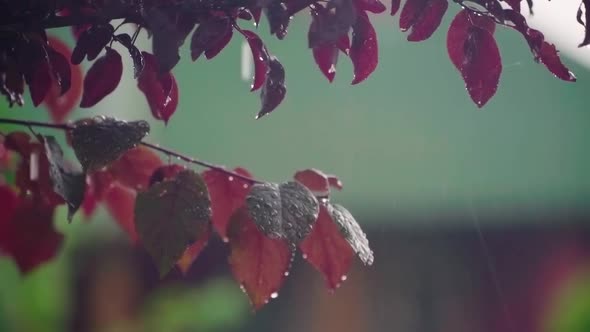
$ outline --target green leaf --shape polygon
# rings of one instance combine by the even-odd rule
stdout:
[[[279,238],[284,239],[293,244],[297,244],[310,233],[319,213],[319,203],[309,189],[297,182],[286,182],[278,185],[267,183],[254,185],[246,199],[246,203],[250,215],[260,231],[270,238]]]
[[[86,186],[86,174],[78,170],[74,170],[71,166],[65,163],[63,157],[63,151],[53,136],[44,136],[43,139],[45,148],[45,152],[49,163],[49,174],[51,179],[53,190],[64,199],[68,206],[68,221],[71,221],[73,216],[80,206],[83,200]]]
[[[135,226],[142,243],[155,261],[162,277],[169,272],[182,255],[186,248],[193,243],[205,232],[209,231],[211,220],[210,198],[204,181],[200,175],[190,170],[180,172],[173,178],[156,183],[147,191],[138,193],[135,206]]]
[[[149,133],[150,129],[149,124],[145,121],[135,121],[127,122],[108,117],[101,116],[90,119],[79,121],[71,132],[72,145],[76,155],[86,173],[101,169],[116,160],[127,151],[137,146],[144,137]]]

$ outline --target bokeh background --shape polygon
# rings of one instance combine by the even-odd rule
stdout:
[[[351,87],[352,68],[347,58],[341,56],[335,81],[330,85],[316,68],[306,40],[309,21],[306,14],[294,18],[284,42],[270,37],[264,18],[258,32],[286,67],[288,97],[273,115],[254,121],[259,105],[259,95],[248,93],[250,81],[242,79],[242,40],[238,34],[216,59],[189,62],[188,49],[174,71],[180,87],[180,105],[167,127],[153,121],[150,140],[208,161],[247,168],[257,176],[274,182],[290,178],[296,170],[313,167],[338,175],[346,187],[332,198],[348,207],[367,232],[377,260],[371,268],[356,262],[346,282],[333,294],[325,289],[321,276],[298,257],[279,297],[255,315],[229,272],[226,260],[227,248],[217,240],[211,243],[184,279],[175,273],[160,281],[145,254],[130,247],[121,231],[104,210],[89,223],[80,218],[67,225],[64,210],[55,222],[67,238],[58,258],[23,278],[10,260],[0,257],[0,331],[54,332],[61,331],[267,331],[528,332],[590,332],[590,153],[590,116],[587,99],[590,88],[590,52],[574,47],[584,33],[574,20],[577,4],[537,3],[533,23],[565,50],[561,55],[579,79],[574,85],[560,81],[533,60],[526,43],[513,31],[498,29],[496,33],[504,65],[499,91],[484,109],[476,109],[446,54],[446,30],[456,6],[450,5],[450,13],[432,38],[419,44],[407,42],[397,27],[397,18],[381,15],[373,18],[379,39],[380,66],[365,83]],[[121,87],[93,109],[76,109],[73,119],[104,113],[128,120],[151,117],[143,96],[136,87],[128,58]],[[48,120],[44,109],[10,109],[1,101],[1,116]],[[55,31],[58,35],[71,42],[69,31]]]

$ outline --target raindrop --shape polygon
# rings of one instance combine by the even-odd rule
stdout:
[[[302,256],[303,259],[307,259],[308,255],[307,257],[307,254],[304,253]]]
[[[347,276],[346,275],[342,275],[340,279],[342,280],[340,281],[346,281],[347,280]]]
[[[240,284],[240,288],[242,291],[242,292],[246,293],[246,290],[244,285],[242,284]]]
[[[248,188],[248,185],[247,184],[243,184],[243,188],[246,189]]]
[[[228,181],[233,181],[234,179],[234,177],[233,176],[229,176],[228,179]]]
[[[276,299],[278,297],[278,293],[276,292],[274,292],[270,294],[270,296],[272,299]]]
[[[241,53],[241,79],[245,81],[249,81],[253,75],[252,71],[253,63],[252,56],[248,43],[244,40],[242,44]]]
[[[289,271],[285,271],[287,272],[284,272],[284,276],[286,277],[289,276]]]
[[[30,171],[29,177],[31,181],[37,181],[39,176],[39,155],[37,152],[33,152],[30,156],[30,161],[29,163],[30,167],[29,171]]]
[[[328,71],[328,73],[335,73],[336,71],[335,65],[333,64],[332,64]]]
[[[223,237],[222,240],[224,243],[228,243],[229,242],[229,238],[227,237]]]

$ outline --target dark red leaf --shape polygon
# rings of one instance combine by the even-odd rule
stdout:
[[[87,219],[93,215],[98,204],[105,198],[107,193],[115,183],[111,172],[107,171],[98,171],[86,176],[86,190],[82,204],[82,212]]]
[[[491,32],[485,28],[481,28],[482,24],[475,25],[470,18],[470,13],[463,9],[455,18],[450,26],[447,38],[447,47],[450,59],[461,74],[465,82],[469,95],[478,107],[482,107],[496,92],[502,69],[501,58],[494,38]]]
[[[205,51],[205,55],[207,59],[211,59],[218,55],[227,45],[230,41],[233,35],[233,29],[231,25],[229,25],[226,31],[221,37],[220,39],[213,43],[212,43],[211,47],[207,48]]]
[[[336,45],[341,51],[347,55],[349,54],[350,48],[351,46],[349,37],[347,34],[340,37],[336,44]]]
[[[78,65],[83,61],[86,56],[89,61],[94,60],[107,45],[111,41],[114,29],[110,24],[97,24],[82,32],[80,35],[72,53],[71,60],[71,64]]]
[[[250,183],[239,178],[235,178],[215,170],[208,170],[203,173],[203,177],[207,185],[211,199],[212,215],[212,223],[216,231],[224,241],[227,241],[227,226],[233,213],[243,205],[246,197],[250,189]],[[237,168],[233,171],[248,178],[252,175],[246,170],[242,168]]]
[[[49,60],[52,70],[54,83],[56,83],[60,88],[60,95],[64,94],[71,88],[71,73],[70,64],[68,59],[71,53],[66,45],[58,39],[53,37],[48,38],[49,45],[46,49],[48,54]]]
[[[448,6],[447,0],[408,0],[405,4],[400,16],[400,28],[405,31],[411,28],[412,30],[407,37],[408,41],[422,41],[428,39],[436,30],[440,24]]]
[[[203,232],[201,236],[197,239],[195,243],[189,246],[182,255],[176,264],[183,274],[187,274],[190,268],[194,262],[198,257],[207,244],[211,234],[210,227],[207,231]]]
[[[268,238],[258,230],[245,209],[241,208],[235,212],[231,219],[228,230],[229,242],[231,252],[229,256],[229,263],[234,276],[248,296],[255,309],[259,309],[271,299],[278,296],[278,292],[284,281],[290,267],[292,255],[288,245],[282,240]]]
[[[336,73],[336,66],[338,55],[339,50],[335,45],[331,44],[322,44],[324,45],[317,46],[313,48],[313,53],[314,59],[319,68],[325,77],[332,83]]]
[[[158,120],[162,120],[167,124],[169,120],[176,110],[179,96],[177,84],[174,76],[170,73],[160,73],[155,57],[147,52],[143,52],[145,67],[138,79],[138,87],[145,95],[153,116]]]
[[[521,0],[502,0],[505,2],[514,10],[518,12],[522,11],[521,10]]]
[[[209,19],[199,24],[199,25],[192,35],[191,44],[191,56],[193,61],[197,60],[204,52],[210,50],[209,55],[217,54],[228,43],[233,31],[230,20],[226,18],[213,17]],[[208,57],[206,53],[207,58],[212,58],[213,56]]]
[[[375,31],[367,15],[364,11],[359,11],[357,14],[357,19],[353,26],[352,42],[350,50],[350,57],[354,67],[354,75],[352,85],[357,84],[365,80],[375,69],[378,63],[378,45]]]
[[[13,257],[21,272],[27,273],[54,257],[62,243],[63,235],[55,231],[53,224],[54,207],[47,205],[40,201],[25,197],[18,198],[16,207],[9,222],[2,221],[0,235],[0,251]]]
[[[71,56],[71,52],[66,44],[57,39],[50,36],[48,39],[51,47],[50,56],[54,70],[54,78],[52,86],[44,101],[54,122],[59,123],[64,121],[77,104],[82,92],[82,86],[83,76],[80,66],[70,65],[68,60]],[[64,77],[68,77],[67,83],[62,80],[61,86],[55,78],[59,75],[60,78]],[[58,66],[63,68],[57,70],[62,74],[55,74],[57,64],[64,61],[66,62]],[[63,93],[65,87],[68,92]],[[56,54],[61,54],[57,58]]]
[[[87,176],[86,181],[86,189],[84,195],[84,199],[81,205],[82,212],[85,218],[90,218],[95,212],[98,205],[98,200],[95,194],[95,190],[89,176]]]
[[[3,239],[1,234],[5,232],[5,227],[8,227],[16,211],[17,207],[19,203],[18,198],[14,190],[7,185],[1,184],[0,187],[0,202],[2,202],[2,207],[0,210],[0,239]]]
[[[393,16],[397,13],[399,9],[401,4],[401,0],[391,0],[391,6],[390,15]]]
[[[10,107],[17,103],[20,106],[24,105],[24,100],[23,98],[25,81],[23,75],[14,59],[12,59],[10,64],[7,66],[5,74],[6,75],[0,76],[0,93],[6,96]]]
[[[262,8],[253,8],[255,9],[251,9],[251,11],[256,27],[258,26],[262,12]]]
[[[283,39],[287,35],[287,30],[291,17],[288,11],[286,5],[285,7],[281,1],[272,1],[263,9],[269,23],[271,35],[276,35],[279,39]]]
[[[312,6],[312,21],[308,33],[308,47],[313,48],[323,45],[327,43],[331,44],[338,43],[345,35],[346,37],[356,19],[356,11],[351,0],[329,1],[326,8],[318,4]],[[361,9],[359,12],[365,13]]]
[[[562,63],[559,57],[558,52],[555,46],[545,41],[536,55],[535,55],[537,60],[545,65],[550,72],[556,77],[565,81],[575,82],[576,78],[574,74]]]
[[[266,77],[268,67],[267,64],[269,56],[263,43],[259,36],[253,32],[248,30],[243,30],[242,33],[246,39],[251,49],[252,55],[254,61],[255,69],[254,79],[251,86],[251,91],[258,90],[264,84]]]
[[[281,103],[284,98],[286,93],[285,78],[285,73],[282,65],[275,56],[270,55],[267,63],[268,67],[266,74],[266,78],[261,93],[262,106],[256,117],[258,119],[271,112]]]
[[[116,40],[127,49],[133,61],[134,71],[134,78],[139,77],[145,65],[144,59],[142,54],[139,50],[133,43],[131,36],[128,34],[120,34],[115,36]]]
[[[335,224],[326,209],[325,205],[320,205],[320,210],[318,219],[312,231],[299,246],[303,254],[305,259],[324,275],[328,288],[333,290],[339,286],[341,282],[346,279],[346,274],[350,268],[354,252],[350,245],[343,237],[340,231],[339,226]]]
[[[163,163],[157,154],[147,147],[139,146],[126,152],[117,160],[110,165],[110,172],[113,176],[115,180],[119,181],[123,185],[135,190],[144,190],[149,187],[150,179],[155,170],[159,168]]]
[[[106,192],[105,199],[105,204],[110,214],[121,227],[128,235],[133,243],[137,243],[138,237],[135,227],[134,218],[134,211],[135,201],[137,193],[134,190],[126,188],[119,184],[115,184]]]
[[[95,62],[89,70],[84,80],[84,89],[81,102],[80,107],[86,108],[94,106],[105,97],[116,89],[121,79],[123,68],[121,56],[117,51],[111,48],[107,48],[106,54],[102,57],[96,60]]]
[[[355,0],[356,7],[362,10],[368,11],[376,14],[384,12],[386,9],[385,5],[380,1],[378,0]]]
[[[51,86],[52,80],[51,72],[51,68],[47,58],[43,56],[38,58],[38,60],[30,65],[29,73],[25,76],[29,89],[34,106],[37,107],[45,98]]]
[[[329,196],[330,192],[328,177],[326,174],[319,170],[315,169],[306,169],[295,173],[294,178],[299,182],[304,185],[316,196],[324,197]]]

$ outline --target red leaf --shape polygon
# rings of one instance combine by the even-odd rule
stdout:
[[[203,233],[196,241],[196,242],[188,247],[176,264],[183,274],[187,274],[190,268],[201,252],[207,244],[211,234],[210,227],[209,230]]]
[[[71,52],[67,45],[57,38],[48,37],[51,48],[49,52],[54,72],[57,70],[60,74],[58,74],[60,78],[69,77],[65,85],[63,78],[60,85],[55,78],[58,75],[54,75],[53,85],[44,100],[44,103],[47,107],[54,122],[59,123],[63,122],[67,116],[74,108],[78,102],[82,92],[82,86],[83,76],[80,66],[70,65],[68,60],[71,56]]]
[[[357,14],[357,20],[353,26],[352,43],[350,50],[350,57],[354,67],[354,76],[352,84],[357,84],[365,80],[375,69],[378,63],[378,45],[375,31],[367,15],[364,11],[359,11]]]
[[[98,200],[95,194],[95,190],[92,181],[90,180],[90,176],[87,176],[86,181],[86,187],[83,200],[81,206],[83,214],[85,218],[90,218],[94,213],[98,204]]]
[[[331,187],[333,187],[339,190],[342,190],[343,186],[342,182],[336,176],[332,175],[328,175],[328,181]]]
[[[156,169],[162,165],[162,162],[158,155],[149,148],[143,146],[139,146],[128,151],[110,166],[110,171],[114,178],[123,185],[135,190],[146,190],[149,186],[150,178]]]
[[[77,65],[81,63],[86,56],[89,61],[94,60],[108,44],[111,40],[115,29],[109,24],[96,24],[81,33],[72,53],[71,60],[71,64]]]
[[[82,210],[86,218],[88,218],[92,216],[96,208],[98,203],[102,202],[108,192],[114,184],[113,176],[110,171],[98,171],[91,174],[87,175],[86,182],[86,190],[84,195],[84,199],[82,203]]]
[[[224,241],[227,241],[227,229],[230,218],[236,210],[238,210],[244,203],[245,198],[250,189],[250,183],[241,179],[230,176],[218,171],[212,170],[207,170],[202,174],[208,188],[211,199],[212,217],[212,223],[217,233],[221,236]],[[234,172],[247,177],[251,177],[251,174],[246,170],[242,168],[235,168]]]
[[[316,169],[308,169],[296,172],[294,176],[295,180],[306,186],[316,196],[329,196],[330,192],[329,184],[327,175],[321,171]]]
[[[385,5],[380,1],[378,0],[355,0],[356,7],[362,10],[368,11],[376,14],[384,12],[386,9]]]
[[[538,53],[535,55],[537,60],[545,65],[550,72],[554,74],[556,77],[565,81],[575,82],[576,78],[574,74],[562,63],[559,57],[557,49],[554,45],[544,41]]]
[[[401,4],[401,0],[392,0],[391,6],[390,15],[393,16],[397,13],[399,9]]]
[[[51,71],[50,66],[46,57],[40,57],[36,62],[32,64],[28,75],[26,75],[32,100],[35,107],[37,107],[45,98],[50,89],[52,80],[51,75]]]
[[[495,40],[490,30],[480,26],[488,26],[483,24],[473,23],[469,16],[475,16],[464,10],[455,17],[450,26],[447,38],[447,47],[450,59],[458,70],[460,71],[465,82],[469,95],[478,107],[482,107],[496,92],[502,68],[501,59]]]
[[[322,44],[324,45],[317,46],[313,48],[313,53],[314,59],[321,71],[328,80],[332,82],[335,76],[336,72],[336,65],[338,57],[338,49],[335,45],[331,44]]]
[[[205,50],[205,55],[207,59],[211,59],[213,58],[221,52],[227,45],[230,41],[233,35],[233,27],[230,25],[228,25],[226,30],[219,40],[213,43],[210,47]]]
[[[0,202],[2,202],[2,207],[0,210],[0,231],[0,240],[5,229],[12,219],[16,210],[18,203],[18,198],[15,192],[11,188],[6,185],[0,185]]]
[[[9,221],[3,220],[0,224],[2,230],[0,233],[0,251],[12,256],[22,273],[28,273],[36,267],[54,257],[61,245],[63,239],[62,235],[56,232],[53,226],[53,220],[54,208],[43,203],[43,202],[29,198],[21,197],[17,203],[11,219]]]
[[[436,30],[439,26],[446,11],[449,3],[445,0],[408,0],[405,4],[400,17],[400,28],[405,31],[411,28],[413,29],[407,37],[408,41],[422,41],[428,39]]]
[[[271,299],[276,297],[290,267],[292,254],[288,246],[283,240],[266,238],[258,229],[247,213],[246,209],[241,208],[232,216],[228,231],[230,249],[229,262],[234,276],[249,297],[255,309],[259,309]]]
[[[232,28],[230,20],[226,18],[213,17],[209,19],[199,24],[199,25],[193,34],[191,40],[191,56],[193,61],[197,60],[204,51],[207,58],[210,59],[221,51],[229,41],[232,35]],[[210,54],[206,54],[208,50]]]
[[[111,215],[115,220],[128,235],[133,243],[137,243],[138,237],[135,229],[134,212],[135,200],[137,193],[133,190],[124,187],[119,184],[114,184],[108,191],[105,196],[105,203],[108,210]]]
[[[324,275],[328,288],[333,290],[339,286],[341,282],[346,279],[346,273],[349,271],[354,253],[350,245],[342,236],[338,227],[331,218],[324,205],[320,205],[320,210],[318,218],[311,233],[305,238],[300,247],[306,260]]]
[[[94,106],[105,97],[116,89],[121,79],[123,68],[121,56],[117,51],[111,48],[107,48],[106,55],[96,60],[88,72],[84,80],[84,89],[80,107],[86,108]]]
[[[158,120],[162,120],[167,124],[170,118],[176,110],[179,96],[177,84],[173,75],[169,72],[160,74],[156,59],[153,55],[146,52],[142,52],[145,62],[145,66],[138,79],[138,87],[145,95],[153,116]]]
[[[251,86],[251,91],[258,90],[264,84],[268,67],[267,65],[268,57],[265,47],[262,41],[257,34],[251,31],[247,30],[243,30],[242,33],[246,39],[250,47],[252,53],[252,57],[254,61],[255,69],[254,79]]]

